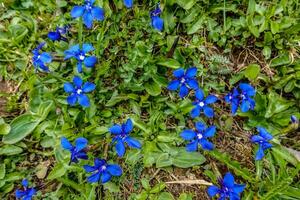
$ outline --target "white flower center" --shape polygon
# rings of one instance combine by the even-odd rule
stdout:
[[[201,107],[205,106],[204,105],[204,102],[200,102],[199,105]]]
[[[82,92],[81,88],[80,90],[79,88],[77,91],[77,94],[81,94]]]
[[[37,59],[41,58],[40,57],[40,55],[38,55]]]
[[[79,58],[81,61],[84,60],[85,56],[84,55],[80,55]]]
[[[184,83],[186,81],[185,78],[182,78],[181,81],[181,83]]]
[[[203,137],[204,136],[200,133],[197,134],[198,139],[202,139]]]
[[[102,171],[106,170],[106,166],[102,166],[101,169]]]

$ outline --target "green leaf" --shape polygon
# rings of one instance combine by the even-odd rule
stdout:
[[[180,68],[181,66],[181,65],[177,60],[169,58],[170,59],[163,59],[161,60],[156,64],[167,67],[174,69]]]
[[[156,82],[152,81],[153,82],[149,82],[145,84],[145,88],[147,92],[148,93],[152,96],[156,96],[160,94],[161,93],[161,89],[160,87]]]
[[[291,62],[290,58],[288,54],[285,54],[281,55],[282,56],[276,58],[271,61],[270,67],[275,67],[285,65],[290,63]]]
[[[204,156],[198,152],[187,152],[185,148],[183,148],[179,150],[178,154],[173,157],[173,165],[182,168],[188,168],[193,166],[197,166],[203,164],[206,160]]]
[[[163,190],[166,186],[164,182],[161,182],[157,184],[148,192],[152,194],[157,193]]]
[[[273,116],[274,114],[279,113],[287,109],[295,104],[294,102],[286,100],[276,93],[272,91],[268,93],[268,103],[265,115],[266,118],[269,118]]]
[[[248,65],[248,66],[244,72],[245,77],[246,77],[250,80],[255,80],[259,74],[260,72],[260,66],[256,64],[252,64]]]
[[[3,179],[5,176],[6,171],[6,167],[4,163],[1,163],[0,166],[0,179]]]
[[[23,114],[14,119],[10,124],[11,128],[10,132],[6,135],[5,134],[2,140],[4,144],[14,144],[20,141],[31,133],[37,126],[40,122],[40,117],[35,116],[37,115],[27,114]]]
[[[271,31],[274,35],[275,34],[279,32],[279,27],[280,29],[279,24],[279,23],[275,21],[271,21],[270,23],[271,27]]]
[[[159,195],[158,200],[174,200],[174,199],[173,195],[167,192],[163,192]]]
[[[5,123],[3,119],[2,121],[0,117],[0,135],[7,135],[10,131],[11,129],[10,125]]]
[[[41,121],[43,121],[48,115],[51,110],[55,108],[54,106],[54,102],[52,101],[44,101],[46,102],[42,102],[39,106],[37,114],[41,117],[40,120]]]
[[[156,167],[159,168],[171,166],[173,164],[172,160],[169,155],[168,153],[162,153],[158,158],[156,161]]]
[[[47,178],[49,180],[51,180],[62,177],[66,172],[67,171],[66,168],[63,163],[57,163],[50,173],[49,174]]]
[[[188,28],[187,33],[188,34],[192,34],[196,33],[199,29],[203,27],[205,16],[203,15],[201,15],[198,19],[192,26]]]
[[[176,0],[176,2],[178,5],[186,10],[188,10],[193,7],[196,2],[196,0]]]
[[[12,145],[8,144],[10,145],[5,145],[1,147],[0,148],[0,155],[6,155],[8,156],[15,155],[19,154],[23,152],[23,149],[17,146],[13,145]]]

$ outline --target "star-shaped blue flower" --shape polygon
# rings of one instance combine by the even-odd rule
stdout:
[[[189,89],[193,89],[196,90],[199,88],[197,80],[196,81],[195,77],[197,73],[197,68],[195,67],[190,67],[192,68],[188,68],[185,72],[183,68],[180,68],[174,71],[173,70],[173,74],[176,79],[170,82],[167,88],[172,91],[177,90],[179,87],[179,95],[182,99],[183,98],[188,95]]]
[[[261,160],[264,156],[264,151],[274,146],[268,142],[273,139],[273,136],[269,133],[267,132],[265,128],[261,127],[257,127],[257,129],[259,133],[259,135],[253,135],[251,138],[251,142],[259,145],[258,152],[257,150],[255,160]]]
[[[217,97],[213,95],[209,95],[205,98],[204,99],[204,94],[202,90],[199,88],[195,93],[196,99],[193,103],[194,107],[191,112],[191,117],[194,118],[200,115],[202,111],[206,117],[211,118],[214,116],[214,110],[210,107],[208,105],[216,102],[218,99]]]
[[[26,179],[25,178],[22,182],[23,189],[17,189],[15,194],[17,199],[26,200],[31,200],[36,193],[36,190],[34,188],[30,188],[28,187],[29,183],[28,185],[28,180]]]
[[[83,22],[88,29],[92,28],[93,24],[93,20],[97,20],[102,21],[104,20],[104,10],[101,8],[97,6],[93,6],[95,0],[85,0],[85,4],[81,6],[74,6],[72,10],[71,11],[71,16],[74,18],[83,17]]]
[[[59,40],[67,41],[67,40],[63,35],[67,34],[70,27],[69,25],[61,27],[56,27],[56,31],[52,32],[49,32],[48,34],[48,38],[53,41],[61,41]]]
[[[250,110],[253,110],[255,106],[255,102],[253,98],[256,92],[254,88],[250,85],[246,83],[240,83],[238,88],[234,88],[233,92],[228,94],[225,96],[225,100],[226,102],[231,104],[232,107],[231,108],[232,114],[235,114],[237,111],[239,106],[241,111],[242,112],[246,112]]]
[[[136,148],[140,149],[141,147],[141,145],[139,141],[129,136],[130,133],[133,129],[133,124],[131,119],[128,119],[125,124],[119,125],[117,124],[109,128],[110,133],[114,135],[113,141],[112,141],[113,143],[116,142],[116,151],[119,157],[121,157],[124,155],[125,151],[125,144],[126,142],[128,146],[132,148]]]
[[[40,68],[40,69],[44,71],[49,72],[49,68],[46,65],[46,64],[51,62],[52,60],[52,58],[50,54],[46,52],[44,52],[40,53],[40,49],[46,44],[44,43],[40,43],[42,44],[39,44],[37,48],[36,48],[32,51],[33,55],[32,60],[34,67],[36,70]]]
[[[240,200],[240,192],[241,194],[244,190],[246,185],[244,184],[236,184],[233,175],[229,172],[227,173],[226,173],[223,180],[219,180],[220,184],[220,188],[214,185],[210,186],[209,187],[207,191],[209,196],[212,198],[218,194],[219,195],[218,198],[220,200],[226,200],[227,198],[230,200]]]
[[[68,82],[64,84],[64,91],[70,94],[67,98],[67,100],[68,104],[72,106],[75,105],[77,101],[78,101],[81,106],[85,107],[89,107],[90,105],[89,99],[87,95],[84,93],[88,93],[94,90],[96,86],[92,83],[91,82],[87,82],[83,84],[83,82],[81,78],[77,76],[74,76],[73,80],[73,84],[72,84]]]
[[[107,163],[104,159],[100,159],[96,158],[94,161],[94,166],[86,165],[83,166],[86,172],[91,173],[89,172],[94,172],[92,175],[88,177],[87,181],[90,183],[99,182],[104,183],[109,182],[113,175],[114,176],[121,176],[122,174],[122,170],[120,166],[115,164],[107,164]]]
[[[94,50],[94,47],[90,44],[86,44],[86,43],[82,45],[82,51],[80,48],[79,44],[73,46],[68,50],[67,50],[64,52],[65,56],[65,60],[72,58],[76,58],[78,62],[77,63],[77,69],[80,74],[82,71],[82,64],[83,62],[86,67],[90,68],[94,67],[97,61],[97,58],[94,56],[87,56],[87,53]]]
[[[133,4],[133,0],[124,0],[124,5],[128,8],[132,8]]]
[[[79,159],[82,159],[87,160],[88,158],[87,154],[86,153],[85,148],[86,148],[88,143],[87,139],[86,139],[82,137],[76,139],[75,142],[75,146],[74,146],[64,137],[62,137],[61,140],[61,145],[64,149],[68,150],[71,154],[70,163],[75,162],[73,163],[78,163]]]
[[[186,146],[186,150],[189,151],[196,151],[198,148],[198,144],[200,144],[204,150],[213,150],[214,146],[214,145],[206,139],[214,136],[216,131],[216,127],[215,126],[211,126],[207,128],[205,124],[201,122],[196,122],[195,125],[196,130],[190,130],[192,129],[182,131],[181,136],[184,140],[192,141]]]
[[[150,11],[151,20],[151,24],[156,30],[161,31],[163,30],[164,23],[163,19],[158,16],[162,13],[160,12],[162,12],[159,6],[159,3],[157,7],[157,8],[151,12]]]

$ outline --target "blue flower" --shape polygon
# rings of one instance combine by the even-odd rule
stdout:
[[[71,16],[74,18],[83,17],[83,22],[87,28],[92,28],[93,22],[93,20],[98,20],[103,21],[104,19],[104,10],[101,8],[97,6],[93,6],[95,0],[85,0],[85,4],[81,6],[74,6],[72,10],[71,11]]]
[[[273,139],[273,136],[269,133],[267,132],[265,128],[259,127],[257,127],[257,129],[259,133],[259,135],[255,135],[251,137],[251,142],[259,145],[258,152],[257,150],[255,160],[261,160],[264,156],[264,151],[274,146],[267,141],[269,141]]]
[[[73,46],[68,50],[67,50],[64,52],[65,56],[65,60],[69,59],[73,57],[77,59],[78,63],[77,64],[77,69],[80,74],[82,71],[82,64],[83,62],[86,67],[90,68],[94,67],[97,61],[97,58],[94,56],[87,56],[86,54],[89,52],[94,50],[93,46],[90,44],[86,44],[86,43],[82,45],[82,51],[80,48],[79,44]]]
[[[90,173],[91,172],[95,172],[90,176],[88,177],[87,181],[90,183],[98,182],[101,181],[101,183],[105,183],[109,181],[112,177],[113,176],[121,176],[122,174],[122,170],[120,166],[119,165],[111,164],[107,164],[105,160],[96,158],[94,161],[94,166],[86,165],[83,166],[86,172]]]
[[[70,27],[68,24],[67,26],[59,27],[56,28],[56,31],[52,32],[49,32],[48,34],[48,38],[52,40],[53,41],[61,41],[59,40],[67,41],[67,39],[61,35],[67,34],[68,30]]]
[[[17,189],[15,194],[17,199],[26,200],[31,200],[36,193],[36,190],[33,188],[29,188],[28,185],[28,180],[26,179],[25,178],[22,182],[23,189],[21,190]]]
[[[133,4],[133,0],[124,0],[124,5],[128,8],[132,8]]]
[[[67,101],[69,105],[75,105],[77,101],[78,101],[81,106],[85,107],[89,107],[90,104],[88,96],[85,94],[94,90],[96,86],[92,83],[91,82],[87,82],[83,84],[83,82],[81,78],[77,76],[74,76],[73,80],[73,84],[72,84],[68,82],[64,84],[64,91],[70,94],[67,98]]]
[[[154,10],[151,12],[150,13],[152,23],[151,21],[151,23],[154,28],[160,31],[164,30],[163,29],[164,23],[163,19],[158,16],[162,13],[160,12],[162,12],[159,6],[159,5],[158,3],[158,7]]]
[[[252,98],[255,94],[256,92],[254,88],[250,85],[246,83],[240,83],[239,86],[239,88],[235,88],[232,93],[230,93],[225,96],[225,100],[226,102],[231,104],[232,108],[231,107],[232,114],[235,114],[237,111],[239,106],[240,106],[241,112],[246,112],[250,110],[253,110],[255,106],[255,102],[253,98]]]
[[[294,114],[293,116],[292,114],[291,119],[292,124],[299,124],[299,120]]]
[[[207,128],[205,124],[201,122],[196,122],[195,124],[196,130],[190,130],[192,129],[182,131],[181,136],[184,140],[191,140],[191,142],[186,146],[186,150],[189,151],[196,151],[198,148],[198,144],[200,144],[204,150],[213,150],[214,146],[212,143],[207,140],[207,138],[215,136],[216,128],[215,126],[211,126]]]
[[[37,48],[32,51],[33,54],[32,61],[35,69],[41,68],[40,69],[47,72],[49,71],[49,69],[46,65],[46,64],[51,62],[52,60],[52,58],[50,54],[46,52],[40,53],[40,49],[46,44],[44,43],[40,43]]]
[[[88,158],[87,153],[86,155],[85,148],[87,147],[87,143],[88,143],[87,139],[81,137],[76,139],[75,142],[75,146],[74,146],[64,137],[62,137],[61,140],[61,146],[65,149],[69,151],[70,151],[71,154],[70,163],[75,162],[73,163],[78,163],[79,159],[82,159],[87,160]]]
[[[126,142],[128,146],[132,148],[136,148],[140,149],[141,147],[141,145],[139,141],[129,136],[129,134],[133,129],[133,124],[131,119],[128,119],[125,124],[119,125],[115,125],[110,128],[109,129],[110,133],[114,135],[113,141],[112,141],[113,143],[116,142],[116,150],[119,157],[121,157],[124,155],[125,151],[125,144]]]
[[[179,95],[182,99],[183,98],[188,95],[189,89],[193,89],[196,90],[199,88],[197,80],[196,81],[195,77],[197,73],[197,68],[195,67],[191,67],[184,71],[184,69],[180,68],[174,71],[173,74],[176,79],[170,82],[167,88],[172,91],[177,90],[179,86]]]
[[[204,99],[204,94],[202,90],[199,88],[195,93],[196,99],[193,103],[194,107],[191,112],[191,117],[194,118],[200,115],[202,111],[206,117],[211,118],[214,116],[214,110],[210,107],[208,105],[216,102],[218,99],[217,97],[213,95],[209,95],[205,98]]]
[[[241,194],[244,190],[246,185],[244,184],[236,184],[233,175],[229,172],[227,173],[226,173],[223,180],[219,180],[220,184],[220,188],[214,185],[210,186],[209,187],[207,191],[209,196],[212,198],[218,194],[219,196],[218,200],[227,200],[225,199],[229,198],[229,200],[240,200],[240,192]]]

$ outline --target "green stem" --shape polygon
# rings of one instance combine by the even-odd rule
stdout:
[[[79,23],[79,25],[78,38],[80,46],[82,46],[83,36],[83,23],[82,18],[80,18]]]

